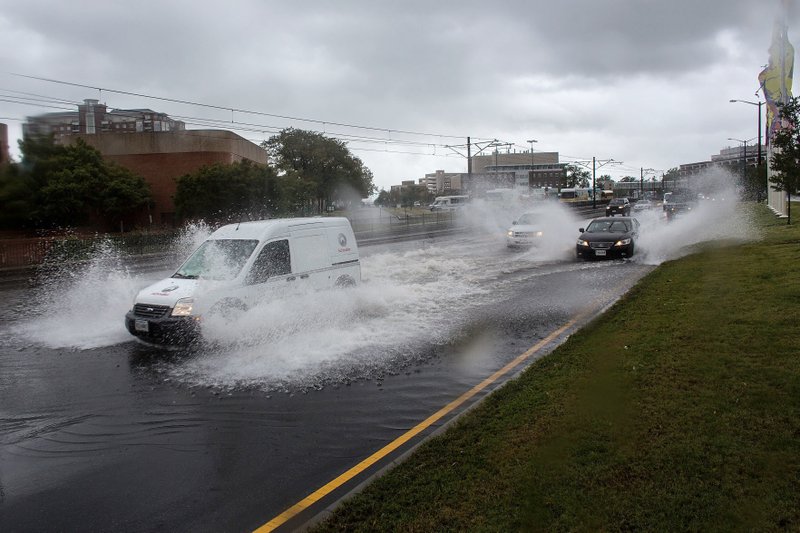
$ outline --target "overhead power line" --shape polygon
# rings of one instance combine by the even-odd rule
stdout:
[[[404,130],[369,126],[317,119],[278,114],[198,102],[188,100],[164,97],[134,92],[96,86],[16,73],[8,73],[13,76],[51,83],[95,90],[101,93],[106,92],[181,104],[246,114],[265,116],[286,120],[360,129],[390,133],[448,138],[465,138],[466,135],[461,136]]]

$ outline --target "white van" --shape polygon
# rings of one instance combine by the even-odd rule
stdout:
[[[342,217],[325,218],[302,218],[269,220],[226,225],[215,231],[178,269],[173,275],[140,291],[134,301],[133,309],[126,314],[125,323],[129,332],[143,341],[159,344],[182,344],[199,338],[203,316],[216,313],[227,317],[246,310],[265,298],[281,297],[296,289],[318,289],[353,286],[361,281],[359,255],[356,240],[349,221]]]
[[[469,199],[469,196],[465,195],[456,195],[452,196],[444,196],[436,197],[433,203],[429,206],[431,211],[442,211],[455,210],[465,206]]]

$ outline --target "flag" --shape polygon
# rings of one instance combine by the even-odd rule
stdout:
[[[775,132],[782,127],[777,104],[787,102],[791,95],[794,55],[794,49],[788,39],[788,32],[786,23],[779,19],[774,25],[772,41],[769,51],[769,62],[767,66],[758,76],[760,87],[764,94],[767,109],[766,118],[766,144],[770,144],[770,139]]]

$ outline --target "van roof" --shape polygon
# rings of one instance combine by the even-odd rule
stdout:
[[[210,239],[253,239],[260,240],[268,236],[288,231],[293,228],[314,227],[326,227],[349,226],[349,220],[343,217],[306,217],[304,218],[286,218],[244,222],[226,225],[219,228],[211,234]]]

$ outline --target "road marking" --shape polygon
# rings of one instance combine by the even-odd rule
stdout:
[[[255,530],[256,533],[266,533],[276,529],[326,496],[394,451],[414,437],[463,404],[479,392],[513,369],[526,359],[540,350],[576,323],[584,313],[582,313],[567,322],[510,362],[477,385],[387,445],[320,488]]]

